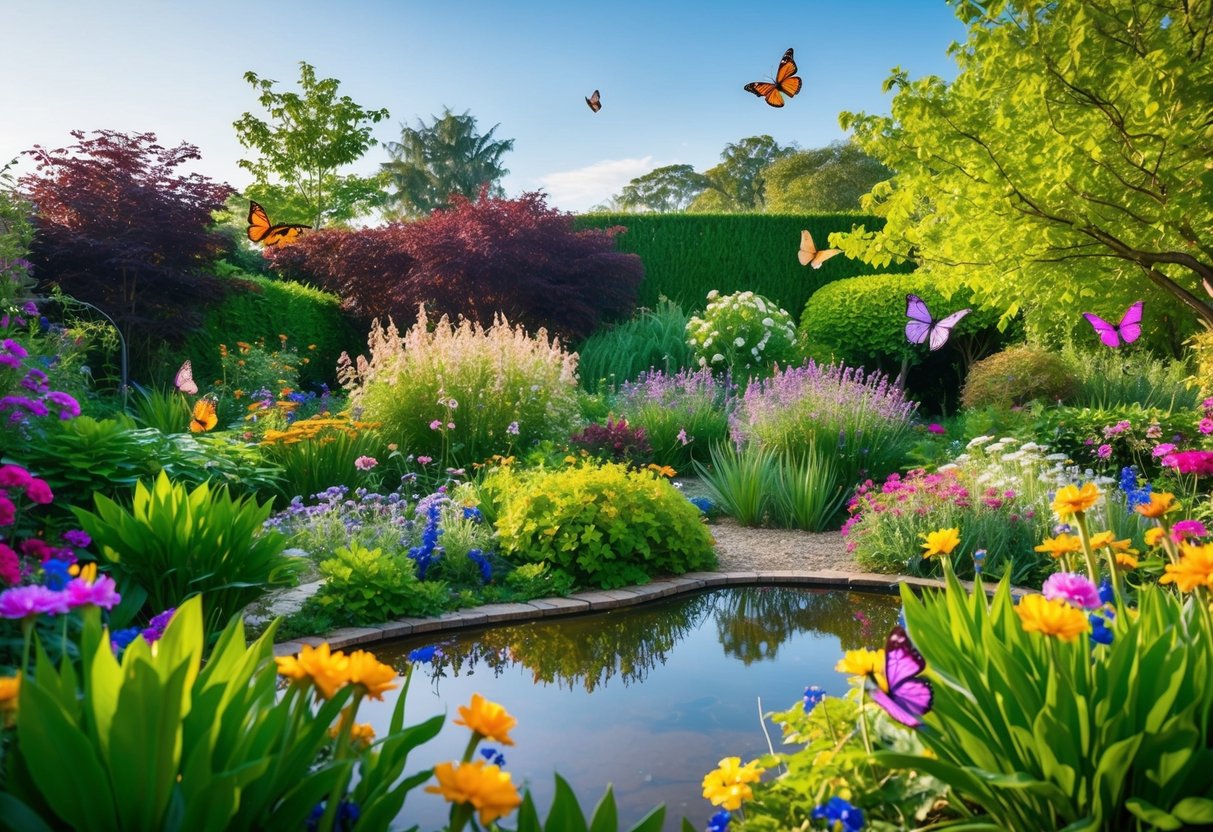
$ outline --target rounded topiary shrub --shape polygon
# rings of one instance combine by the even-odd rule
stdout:
[[[694,352],[699,367],[710,367],[714,371],[730,371],[739,378],[757,374],[776,363],[785,366],[798,360],[795,342],[795,330],[790,314],[771,300],[749,291],[722,296],[715,289],[707,294],[708,304],[702,315],[691,317],[686,326],[687,339]]]
[[[587,461],[553,470],[541,469],[519,472],[507,467],[494,470],[480,487],[481,500],[491,502],[500,552],[511,560],[549,564],[573,575],[580,584],[608,588],[644,583],[656,575],[710,569],[716,564],[712,538],[699,510],[666,480],[650,470],[634,470],[623,464]]]
[[[996,407],[1008,407],[1038,400],[1054,403],[1062,402],[1074,395],[1079,388],[1079,380],[1073,367],[1065,358],[1048,350],[1021,343],[974,363],[971,367],[962,392],[961,401],[965,408]]]

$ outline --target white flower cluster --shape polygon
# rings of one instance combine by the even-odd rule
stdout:
[[[692,316],[687,325],[688,344],[694,348],[700,367],[711,366],[715,369],[751,370],[775,362],[788,362],[792,357],[792,348],[795,342],[795,329],[790,314],[767,299],[749,290],[722,297],[716,289],[707,294],[708,304],[702,316]]]

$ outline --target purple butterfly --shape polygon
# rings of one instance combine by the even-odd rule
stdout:
[[[1098,334],[1103,344],[1111,348],[1117,348],[1121,342],[1128,344],[1140,338],[1143,305],[1144,301],[1138,301],[1128,307],[1118,325],[1112,325],[1093,313],[1083,313],[1083,317],[1089,322]]]
[[[928,681],[918,677],[926,667],[925,659],[912,645],[905,630],[900,626],[895,626],[887,639],[885,650],[885,677],[888,692],[870,680],[867,690],[872,699],[897,721],[909,727],[917,727],[921,722],[920,717],[931,709],[933,701],[933,689]]]
[[[948,340],[951,330],[971,309],[967,308],[953,313],[938,321],[933,319],[926,303],[918,295],[906,294],[907,307],[906,314],[909,320],[905,326],[906,337],[912,344],[921,344],[929,340],[929,347],[932,351],[940,349]]]

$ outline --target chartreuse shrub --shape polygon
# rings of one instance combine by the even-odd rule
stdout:
[[[673,375],[694,362],[685,332],[689,316],[678,304],[664,298],[652,309],[645,309],[629,320],[597,331],[583,342],[579,349],[578,375],[583,388],[596,393],[604,383],[608,388],[635,379],[651,369]]]
[[[770,300],[748,290],[723,297],[716,289],[707,294],[708,303],[702,315],[689,318],[686,327],[686,335],[699,367],[709,368],[714,372],[728,372],[740,379],[765,374],[773,364],[786,366],[796,361],[795,327],[789,313]]]
[[[1080,387],[1077,370],[1063,356],[1047,349],[1022,343],[982,359],[971,366],[962,392],[961,401],[965,408],[977,408],[989,406],[1011,407],[1035,400],[1055,404],[1072,398]]]
[[[643,583],[659,573],[676,573],[711,568],[715,563],[712,538],[697,509],[655,472],[631,470],[622,464],[587,461],[552,470],[515,471],[509,467],[496,468],[486,476],[480,498],[495,503],[497,541],[502,555],[522,562],[544,562],[573,575],[580,583],[607,588]]]
[[[455,324],[445,317],[431,323],[421,308],[418,322],[402,336],[393,324],[373,326],[369,338],[370,360],[359,358],[356,364],[343,356],[340,373],[353,407],[361,410],[361,418],[381,423],[382,437],[447,466],[462,466],[546,439],[566,440],[577,416],[576,358],[540,330],[533,336],[499,318],[489,329],[465,320]]]
[[[213,488],[205,482],[191,490],[162,472],[150,486],[141,481],[136,484],[130,509],[101,494],[94,495],[95,513],[73,505],[72,509],[84,530],[91,536],[100,560],[115,578],[124,600],[124,609],[133,614],[146,608],[157,611],[177,606],[194,595],[204,594],[207,632],[217,632],[227,619],[273,588],[293,584],[301,561],[282,555],[287,540],[279,531],[262,528],[272,509],[270,500],[259,504],[254,497],[233,497],[225,486]]]

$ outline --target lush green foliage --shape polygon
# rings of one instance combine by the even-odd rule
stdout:
[[[789,313],[766,298],[748,291],[722,296],[715,289],[707,293],[708,303],[702,316],[691,317],[687,323],[686,334],[698,366],[710,368],[714,372],[725,372],[742,379],[762,375],[774,365],[787,366],[795,362],[797,355],[794,324]]]
[[[1143,408],[1162,410],[1169,413],[1185,410],[1195,410],[1201,398],[1199,385],[1191,383],[1191,372],[1187,361],[1158,357],[1147,351],[1137,351],[1101,349],[1093,352],[1077,352],[1068,356],[1078,369],[1079,387],[1069,403],[1075,406],[1103,409],[1136,404]]]
[[[258,153],[257,159],[240,159],[238,164],[254,176],[256,192],[250,191],[254,198],[265,200],[274,222],[305,222],[317,227],[328,223],[348,221],[366,207],[380,201],[381,183],[377,177],[339,176],[337,170],[360,159],[375,142],[371,126],[389,117],[387,109],[366,110],[347,96],[336,96],[341,82],[335,79],[317,79],[313,65],[300,61],[299,93],[274,91],[275,80],[261,78],[251,70],[242,77],[258,91],[258,101],[272,119],[268,123],[247,112],[233,124],[241,145]]]
[[[1010,407],[1037,400],[1050,404],[1055,404],[1072,398],[1079,387],[1079,380],[1074,368],[1063,356],[1044,348],[1025,344],[1011,347],[974,363],[970,368],[962,393],[962,404],[967,408],[978,408],[990,406]]]
[[[370,359],[344,363],[342,382],[350,392],[350,404],[361,409],[363,418],[382,423],[381,435],[417,454],[431,456],[447,467],[469,464],[498,453],[508,455],[513,447],[526,447],[543,438],[566,439],[577,414],[575,360],[541,330],[534,338],[500,320],[487,329],[465,320],[456,326],[444,317],[431,325],[422,310],[420,319],[403,337],[393,325],[372,327],[369,339]]]
[[[587,390],[598,391],[604,383],[609,387],[637,379],[642,374],[654,369],[671,376],[693,363],[692,351],[686,340],[686,326],[690,316],[675,302],[663,298],[654,308],[639,310],[637,315],[621,323],[600,329],[584,341],[579,349],[578,373],[581,384]]]
[[[253,498],[232,497],[224,486],[213,490],[206,482],[189,491],[162,472],[150,487],[141,481],[136,484],[130,511],[102,494],[94,495],[95,512],[72,507],[83,529],[90,535],[102,561],[113,574],[128,609],[158,611],[178,606],[189,597],[202,593],[208,632],[217,632],[227,619],[274,587],[292,585],[301,563],[282,555],[287,540],[277,531],[262,528],[271,511],[270,501],[260,504]]]
[[[947,288],[971,286],[979,302],[996,302],[1011,316],[1024,309],[1030,330],[1086,328],[1078,313],[1089,310],[1116,321],[1130,302],[1146,297],[1145,339],[1175,342],[1192,330],[1196,317],[1213,324],[1213,307],[1197,294],[1201,278],[1213,281],[1213,206],[1208,199],[1210,142],[1206,117],[1213,103],[1213,63],[1207,55],[1211,24],[1207,3],[1166,0],[1143,7],[1132,0],[1078,0],[1059,4],[1020,0],[982,4],[967,0],[953,4],[968,30],[966,42],[951,50],[961,72],[951,83],[934,76],[912,81],[898,69],[885,85],[896,88],[891,117],[843,114],[842,127],[853,130],[857,144],[897,172],[890,185],[878,187],[864,207],[889,218],[880,232],[861,229],[840,242],[845,252],[876,264],[911,255]]]
[[[545,562],[571,573],[581,583],[607,588],[647,582],[653,575],[711,568],[715,563],[711,537],[696,508],[665,480],[651,472],[630,470],[624,465],[580,463],[558,469],[521,472],[499,467],[487,476],[482,495],[497,504],[495,508],[497,537],[502,553],[525,562]]]
[[[745,138],[726,145],[721,154],[721,162],[703,173],[705,188],[689,205],[687,210],[702,212],[722,212],[763,210],[766,203],[766,187],[765,172],[772,163],[795,152],[795,146],[781,146],[772,136],[764,134]]]
[[[129,400],[129,406],[133,420],[142,426],[154,429],[163,433],[178,433],[187,431],[191,416],[191,404],[184,394],[172,388],[136,386]]]
[[[672,374],[656,370],[642,374],[635,381],[622,384],[612,398],[612,408],[628,418],[631,423],[645,429],[657,463],[681,471],[689,467],[693,459],[707,463],[711,446],[728,438],[729,418],[735,402],[735,391],[728,380],[715,376],[710,369],[705,368],[693,373],[687,370]]]
[[[892,172],[878,161],[861,150],[851,141],[839,141],[822,148],[797,151],[774,161],[764,169],[766,210],[785,213],[852,211],[860,210],[860,199],[878,183],[891,178]]]
[[[340,416],[320,416],[296,420],[282,430],[269,430],[264,433],[260,447],[263,456],[281,469],[282,479],[279,494],[288,500],[298,496],[310,497],[332,486],[354,487],[373,484],[368,481],[382,476],[370,473],[392,454],[372,424],[355,421],[344,414]],[[365,471],[358,467],[359,460],[367,467]],[[368,457],[373,463],[365,462]]]
[[[1070,407],[1041,408],[1033,425],[1033,432],[1057,451],[1066,454],[1080,466],[1114,476],[1125,466],[1132,465],[1147,478],[1151,478],[1162,469],[1161,455],[1155,456],[1154,449],[1162,445],[1181,446],[1196,436],[1199,416],[1192,412],[1169,413],[1165,410],[1143,408],[1135,403],[1102,409]]]
[[[708,187],[708,179],[703,175],[695,172],[691,165],[677,164],[657,168],[639,177],[632,179],[622,190],[615,201],[618,207],[627,210],[664,212],[685,210],[696,197]]]
[[[30,220],[32,207],[25,197],[18,192],[12,169],[17,160],[14,159],[0,166],[0,260],[8,260],[27,256],[33,234],[33,226]]]
[[[722,442],[710,445],[709,465],[695,460],[694,467],[708,491],[713,502],[741,524],[747,526],[758,526],[765,519],[776,473],[776,453],[753,444],[740,451],[732,443]]]
[[[645,280],[639,285],[637,303],[653,308],[663,296],[689,310],[701,304],[706,290],[714,288],[724,294],[748,290],[772,299],[778,306],[799,311],[813,292],[830,281],[876,272],[911,271],[911,265],[873,267],[841,256],[833,258],[818,271],[801,267],[796,257],[802,230],[809,230],[818,245],[825,245],[832,232],[847,230],[858,222],[874,228],[882,221],[870,215],[834,214],[819,215],[735,214],[631,214],[596,213],[577,216],[574,225],[580,228],[610,228],[622,225],[628,231],[616,237],[620,250],[638,254],[644,263]]]
[[[416,574],[416,564],[403,549],[395,548],[386,552],[378,548],[368,549],[356,543],[336,548],[332,558],[320,561],[320,571],[326,580],[306,603],[304,608],[314,607],[336,626],[362,625],[380,623],[401,617],[435,615],[447,608],[448,586],[442,581],[421,581]]]

